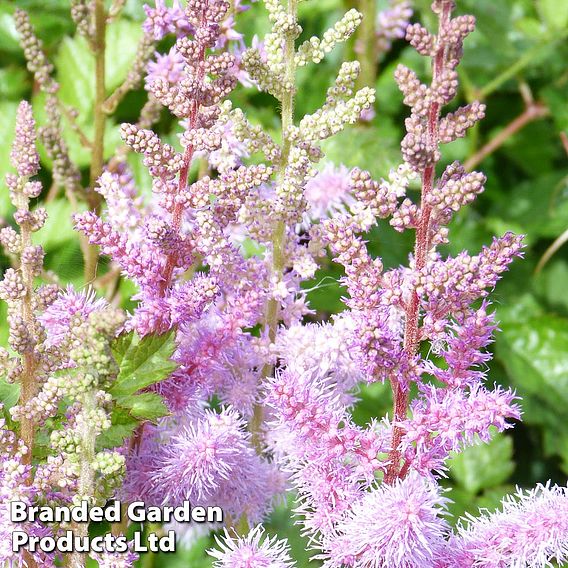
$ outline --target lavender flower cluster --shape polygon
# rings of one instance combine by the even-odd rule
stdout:
[[[488,295],[515,257],[522,256],[522,237],[507,232],[476,254],[443,255],[437,247],[449,242],[449,225],[454,215],[483,191],[486,177],[455,162],[441,170],[442,146],[461,137],[484,116],[484,105],[476,102],[444,114],[456,95],[464,40],[476,28],[473,16],[455,15],[453,0],[434,0],[432,8],[439,25],[435,32],[410,21],[411,2],[395,2],[378,17],[377,36],[381,49],[402,36],[432,64],[429,83],[404,65],[396,68],[395,79],[409,108],[401,162],[386,179],[374,180],[368,171],[324,164],[321,143],[360,120],[374,105],[373,89],[356,87],[360,63],[343,62],[322,106],[307,116],[296,116],[297,69],[320,62],[338,44],[351,38],[362,18],[352,9],[327,32],[299,43],[298,0],[263,0],[272,26],[269,34],[248,48],[235,28],[239,13],[249,8],[238,0],[158,1],[146,7],[145,42],[128,85],[133,86],[142,67],[151,107],[137,124],[122,124],[120,133],[125,145],[96,178],[94,207],[74,215],[74,228],[111,261],[111,268],[136,285],[135,308],[127,313],[88,293],[44,283],[43,250],[31,242],[46,220],[45,210],[29,205],[42,192],[31,105],[21,102],[11,158],[16,173],[7,177],[16,225],[0,230],[0,241],[13,262],[0,283],[0,297],[9,305],[10,349],[0,351],[2,375],[20,391],[0,427],[1,454],[0,561],[19,566],[55,566],[57,554],[14,554],[7,545],[16,526],[9,520],[8,501],[72,504],[84,499],[99,504],[113,498],[156,505],[222,506],[226,524],[210,554],[217,568],[295,567],[287,541],[267,532],[262,523],[291,490],[298,500],[293,513],[323,566],[330,568],[466,568],[543,567],[568,560],[568,488],[545,484],[506,498],[500,511],[462,518],[452,530],[446,510],[451,497],[440,485],[451,456],[512,426],[522,415],[515,392],[487,384],[488,349],[497,325]],[[101,447],[101,439],[112,429],[121,373],[120,343],[135,337],[141,342],[173,337],[176,345],[164,380],[142,384],[144,400],[163,400],[167,412],[141,420],[122,442]],[[312,311],[302,283],[312,278],[328,251],[344,271],[345,311],[323,323],[306,323]],[[407,266],[386,269],[368,250],[364,235],[383,218],[398,232],[412,231],[416,241]],[[279,133],[270,133],[226,99],[240,81],[275,97],[282,117]],[[394,411],[361,427],[352,419],[359,384],[390,383]],[[20,29],[32,70],[45,90],[54,96],[58,89],[24,13],[19,13]],[[150,126],[160,105],[179,120],[179,142],[167,144]],[[153,184],[151,198],[141,196],[125,158],[128,150],[140,154]],[[57,175],[71,185],[78,175],[65,163],[66,147],[51,143]],[[74,1],[73,16],[83,34],[92,37],[92,5]],[[94,554],[100,566],[133,566],[137,555]],[[167,54],[149,55],[149,45],[171,33],[176,42]],[[34,522],[25,528],[31,534],[56,535],[63,527]],[[177,535],[191,541],[197,529],[176,525]],[[74,552],[69,565],[84,566],[87,558]],[[59,141],[57,115],[50,123]]]

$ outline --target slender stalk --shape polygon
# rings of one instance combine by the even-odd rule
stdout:
[[[100,204],[100,197],[95,191],[95,186],[103,170],[104,162],[104,143],[106,116],[104,109],[104,104],[106,96],[105,73],[106,38],[106,16],[104,0],[95,0],[94,9],[95,33],[93,45],[95,60],[95,93],[94,116],[94,136],[92,144],[92,150],[90,174],[90,186],[87,195],[88,204],[91,209],[98,211]],[[84,270],[85,282],[92,282],[96,277],[98,258],[98,248],[90,245],[85,249],[85,265]]]
[[[409,402],[409,394],[406,386],[397,379],[392,377],[391,384],[393,395],[393,419],[394,423],[388,469],[385,475],[385,482],[392,484],[396,479],[405,475],[407,467],[401,466],[401,454],[399,447],[404,433],[399,424],[406,419]],[[431,245],[431,219],[432,209],[426,202],[426,198],[433,188],[435,179],[436,170],[435,164],[426,167],[422,173],[422,183],[420,216],[416,233],[414,251],[414,268],[417,273],[425,267]],[[415,356],[420,345],[420,295],[414,290],[405,311],[404,350],[409,357]],[[441,104],[433,100],[429,105],[427,131],[429,147],[439,147],[439,124]],[[446,49],[442,46],[433,58],[433,73],[432,83],[436,82],[442,74],[446,56]],[[452,2],[448,0],[444,2],[439,18],[439,26],[440,32],[447,28],[450,22]]]
[[[188,176],[194,153],[194,148],[192,144],[188,144],[185,150],[183,160],[183,165],[180,171],[178,180],[177,193],[180,194],[185,190],[188,182]],[[173,254],[168,257],[161,286],[161,293],[164,294],[171,284],[176,259]],[[176,203],[174,207],[172,225],[175,233],[179,232],[183,219],[184,205],[180,203]],[[189,131],[193,130],[197,124],[199,105],[198,99],[194,99],[191,103],[190,111],[187,119]],[[204,65],[200,65],[197,80],[199,84],[205,78],[205,69]],[[203,46],[198,53],[197,61],[204,63],[206,52]]]
[[[549,115],[549,109],[541,103],[534,103],[529,105],[526,109],[491,140],[465,162],[464,167],[467,171],[471,171],[486,158],[499,148],[509,139],[531,122]]]
[[[278,174],[280,183],[282,183],[289,160],[292,143],[290,136],[290,130],[294,123],[295,91],[284,91],[281,101],[282,155]],[[278,220],[275,224],[272,236],[272,258],[271,277],[277,281],[281,279],[285,267],[286,225],[283,220]],[[287,35],[284,46],[285,76],[284,81],[289,85],[295,85],[296,72],[295,53],[295,38]],[[279,301],[275,298],[271,298],[267,303],[265,311],[264,324],[271,342],[275,341],[279,318]],[[261,432],[264,416],[262,405],[255,405],[254,414],[249,426],[253,444],[259,453],[262,453]],[[287,11],[289,16],[295,21],[297,17],[297,8],[298,0],[288,0]],[[273,374],[273,366],[268,364],[263,367],[261,376],[265,377]]]
[[[363,16],[361,24],[358,31],[358,40],[360,49],[359,60],[361,67],[361,71],[358,80],[358,84],[359,88],[366,86],[373,87],[376,81],[377,69],[377,55],[375,31],[376,11],[376,0],[359,0],[359,4],[358,8]]]
[[[540,273],[544,267],[554,255],[561,248],[568,242],[568,229],[559,236],[545,252],[539,261],[534,271],[535,275]]]
[[[21,299],[21,316],[29,333],[31,338],[37,338],[38,334],[37,324],[34,315],[34,274],[32,266],[27,262],[23,262],[20,255],[19,268],[25,292]],[[22,353],[23,370],[20,376],[20,389],[19,406],[24,407],[35,397],[37,389],[36,376],[39,364],[36,352],[33,348]],[[20,436],[26,447],[27,451],[21,461],[26,465],[30,465],[32,461],[32,456],[35,443],[35,423],[24,411],[20,418]],[[32,231],[28,220],[20,223],[21,252],[32,246]],[[19,212],[29,213],[29,199],[21,192],[14,192],[14,204]]]
[[[38,363],[35,356],[35,352],[31,350],[22,355],[24,369],[21,378],[21,384],[20,405],[24,406],[33,399],[36,393],[36,380],[35,380]],[[27,327],[35,338],[35,320],[33,314],[33,283],[34,277],[30,266],[23,262],[21,264],[21,272],[22,278],[25,288],[25,294],[22,300],[22,315]],[[35,426],[34,422],[23,413],[20,421],[21,429],[21,437],[27,447],[27,452],[23,459],[23,463],[29,465],[32,461],[32,454],[34,446]],[[22,245],[23,249],[32,245],[31,232],[28,225],[25,223],[21,225],[21,231]]]
[[[78,482],[78,494],[83,500],[94,496],[95,473],[92,465],[95,458],[95,449],[97,433],[95,429],[89,428],[85,420],[81,433],[80,470]],[[73,552],[68,555],[68,565],[72,568],[83,568],[86,563],[86,553]],[[83,403],[83,411],[86,415],[92,411],[96,406],[95,395],[94,391],[85,395]],[[74,536],[87,537],[89,525],[88,523],[73,523],[72,528]]]
[[[20,394],[19,403],[23,408],[35,397],[37,388],[36,375],[38,363],[33,349],[22,354],[23,370],[20,380]],[[22,316],[32,337],[37,337],[35,320],[33,312],[33,296],[34,290],[33,286],[34,278],[31,267],[24,262],[20,262],[20,267],[22,279],[25,289],[25,293],[22,299]],[[35,443],[35,422],[23,413],[20,419],[20,436],[26,447],[27,451],[22,460],[23,465],[32,465],[32,456]],[[22,250],[32,245],[31,231],[28,223],[22,223],[19,228],[22,241]],[[28,550],[23,551],[23,560],[29,568],[36,568],[37,564]],[[17,204],[18,210],[28,210],[29,204],[27,198],[19,196],[21,202]],[[31,484],[31,475],[28,480]]]
[[[560,135],[563,146],[568,156],[568,137],[565,132],[561,132]]]

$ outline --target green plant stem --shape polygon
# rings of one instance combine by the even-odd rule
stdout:
[[[20,380],[20,392],[19,405],[24,407],[35,397],[37,388],[36,375],[38,364],[34,350],[27,351],[22,355],[23,369]],[[21,301],[22,311],[21,315],[32,337],[37,337],[36,324],[33,310],[34,276],[31,268],[28,264],[21,262],[20,267],[25,293]],[[20,436],[26,447],[26,453],[22,458],[22,463],[26,465],[32,465],[32,457],[35,441],[35,425],[33,419],[28,418],[24,412],[20,420]],[[27,223],[21,223],[20,232],[22,243],[22,250],[32,245],[31,230]],[[17,206],[19,210],[29,211],[29,201],[25,196],[19,194]],[[35,568],[37,565],[31,554],[26,549],[23,554],[23,558],[29,568]],[[31,484],[31,475],[28,480]]]
[[[35,397],[36,391],[36,380],[37,362],[34,350],[26,352],[22,355],[23,363],[23,372],[21,376],[21,391],[19,405],[24,406]],[[33,283],[34,277],[31,269],[27,264],[22,262],[20,266],[22,278],[25,289],[25,294],[22,299],[22,316],[28,330],[35,338],[35,322],[33,312]],[[21,430],[21,437],[26,446],[27,450],[22,462],[27,465],[32,464],[32,454],[34,446],[35,429],[35,425],[33,420],[27,417],[24,412],[20,420]],[[31,232],[28,226],[24,223],[21,227],[22,250],[32,245]]]
[[[97,433],[96,429],[91,428],[87,421],[84,421],[83,427],[80,432],[81,446],[80,444],[79,463],[78,496],[83,499],[94,498],[95,488],[95,472],[93,468],[93,463],[95,459],[95,450]],[[82,412],[88,415],[96,408],[96,402],[95,391],[85,393],[85,397],[82,403]],[[72,552],[68,556],[70,568],[83,568],[86,563],[86,553]],[[88,537],[89,523],[73,523],[72,528],[74,536]]]
[[[373,87],[376,81],[377,69],[377,56],[375,31],[376,11],[376,0],[359,0],[359,4],[358,8],[363,17],[361,24],[358,31],[358,38],[361,52],[359,56],[359,60],[361,67],[361,71],[358,80],[358,87],[361,88],[366,86]]]
[[[292,143],[290,135],[290,130],[294,122],[295,90],[284,91],[281,101],[282,153],[279,171],[279,183],[282,183],[289,160]],[[272,236],[272,261],[271,274],[277,281],[281,279],[285,267],[286,225],[284,221],[280,219],[276,221]],[[295,85],[296,74],[295,53],[295,38],[287,35],[284,46],[284,55],[285,67],[284,82],[289,85]],[[267,303],[264,320],[265,328],[268,332],[268,336],[271,342],[275,341],[279,318],[279,301],[275,298],[271,298]],[[253,444],[258,452],[262,452],[261,434],[264,417],[264,412],[261,405],[255,405],[253,417],[249,425]],[[297,8],[298,0],[288,0],[287,12],[295,21],[297,17]],[[269,364],[263,367],[261,376],[266,377],[273,373],[273,366]]]
[[[93,44],[95,60],[95,92],[94,115],[94,136],[92,144],[92,149],[89,190],[87,194],[89,208],[98,212],[100,206],[100,196],[94,191],[98,179],[102,173],[104,164],[104,142],[106,118],[104,106],[106,96],[105,73],[106,38],[106,16],[104,0],[95,0],[94,9],[95,33]],[[90,244],[85,250],[85,261],[84,272],[85,282],[92,282],[96,277],[98,258],[98,248]]]
[[[31,337],[37,337],[36,322],[34,316],[33,298],[34,290],[34,276],[32,268],[26,263],[20,261],[20,270],[25,292],[21,301],[21,316]],[[38,364],[34,350],[29,350],[22,354],[23,370],[20,380],[20,392],[19,405],[24,407],[35,397],[37,388],[36,375]],[[22,460],[25,465],[31,465],[34,445],[35,431],[35,425],[33,420],[28,418],[24,412],[20,420],[20,435],[28,450]],[[20,225],[21,247],[22,251],[32,246],[32,232],[28,222],[24,222]],[[18,210],[28,212],[29,208],[29,199],[22,194],[16,193],[16,200],[15,204]]]

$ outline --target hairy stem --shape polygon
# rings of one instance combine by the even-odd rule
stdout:
[[[36,395],[37,388],[36,375],[38,364],[33,348],[22,355],[23,369],[20,380],[20,392],[19,405],[25,407]],[[22,279],[25,289],[25,293],[21,300],[22,311],[21,315],[32,337],[37,337],[35,320],[33,310],[34,277],[32,269],[27,263],[21,262],[20,266]],[[26,465],[31,465],[33,451],[35,443],[35,422],[23,413],[20,419],[20,436],[25,445],[27,450],[21,462]],[[19,226],[23,250],[32,245],[31,231],[28,223],[23,223]],[[37,565],[30,552],[24,549],[23,558],[28,568],[35,568]],[[22,196],[18,196],[19,201],[16,205],[19,210],[28,211],[29,207],[28,199]],[[30,475],[29,482],[33,480]]]
[[[98,212],[100,205],[100,196],[95,191],[95,185],[103,170],[104,162],[104,143],[106,115],[103,109],[106,95],[105,74],[106,34],[106,16],[104,0],[95,0],[94,9],[95,33],[93,45],[95,60],[95,93],[94,116],[94,136],[92,144],[92,150],[90,174],[90,184],[87,199],[89,207]],[[96,277],[98,258],[98,248],[89,244],[85,249],[85,261],[84,272],[85,282],[92,282]]]
[[[21,316],[31,337],[37,337],[37,326],[33,311],[34,277],[33,269],[28,263],[20,261],[19,266],[25,291],[21,301]],[[20,377],[20,392],[19,405],[24,407],[35,397],[37,389],[36,376],[38,365],[36,354],[34,348],[26,351],[22,354],[23,371]],[[23,412],[20,421],[20,435],[27,448],[27,452],[23,458],[23,463],[27,465],[32,464],[32,455],[34,447],[35,429],[34,421]],[[28,222],[20,223],[21,252],[32,246],[32,232]],[[15,193],[15,205],[19,211],[29,212],[29,199],[20,193]]]
[[[95,475],[93,464],[95,457],[95,448],[97,435],[96,430],[90,427],[88,420],[84,420],[82,428],[80,432],[81,438],[80,461],[80,469],[77,494],[83,499],[90,499],[94,497]],[[69,556],[69,566],[72,568],[83,568],[86,563],[86,553],[72,552]],[[83,403],[83,412],[86,416],[92,412],[96,407],[95,392],[90,392],[85,395]],[[73,523],[72,528],[74,536],[87,537],[89,525],[88,523]]]
[[[409,402],[409,395],[407,386],[394,377],[391,382],[393,394],[393,418],[394,424],[388,468],[385,477],[385,482],[392,484],[397,478],[402,477],[406,474],[407,468],[401,465],[402,456],[399,448],[403,435],[403,430],[399,424],[406,419]],[[431,220],[432,208],[426,204],[426,198],[433,188],[436,173],[435,163],[424,169],[421,175],[422,183],[420,217],[416,231],[414,251],[414,269],[417,273],[424,269],[431,246]],[[414,290],[405,311],[404,350],[410,358],[418,352],[420,344],[420,295]],[[441,107],[440,103],[433,101],[429,105],[427,130],[428,144],[430,148],[437,148],[439,144],[439,123]],[[442,46],[438,50],[433,59],[432,82],[436,82],[443,72],[447,50]],[[439,29],[441,33],[449,25],[452,7],[452,2],[449,0],[444,2],[439,18]]]

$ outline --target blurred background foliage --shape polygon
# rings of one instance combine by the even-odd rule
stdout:
[[[467,41],[461,71],[461,102],[479,98],[487,102],[487,118],[466,137],[444,148],[444,161],[460,160],[487,173],[486,193],[454,219],[445,252],[455,254],[466,248],[474,254],[495,235],[510,230],[527,235],[525,260],[517,261],[492,295],[501,330],[494,343],[495,359],[488,368],[488,381],[514,387],[523,400],[524,420],[505,435],[496,436],[491,444],[474,447],[453,459],[445,485],[452,487],[453,515],[496,507],[504,494],[548,480],[565,484],[568,468],[568,243],[568,194],[568,1],[546,0],[458,0],[458,12],[475,14],[479,28]],[[3,178],[10,169],[8,158],[18,100],[31,98],[41,124],[43,107],[26,66],[11,16],[16,6],[26,9],[55,66],[63,101],[79,110],[78,123],[88,136],[91,127],[94,95],[93,58],[83,40],[74,35],[68,0],[0,0],[0,224],[9,223],[10,205]],[[366,79],[377,87],[376,117],[348,130],[325,145],[327,161],[369,169],[378,178],[400,162],[399,144],[407,111],[393,79],[394,67],[401,61],[427,76],[426,61],[399,40],[372,68]],[[62,282],[83,286],[79,240],[71,228],[69,203],[50,190],[50,165],[43,154],[45,196],[38,198],[48,207],[49,223],[37,236],[47,252],[47,265]],[[144,13],[141,0],[127,0],[123,17],[108,28],[107,85],[111,90],[122,82],[133,59]],[[355,57],[354,44],[336,50],[319,67],[304,69],[299,73],[298,114],[310,113],[321,103],[341,60]],[[341,270],[326,261],[314,281],[305,283],[318,320],[340,311],[343,290],[337,282]],[[322,33],[346,9],[359,1],[314,0],[300,4],[305,36]],[[368,236],[373,254],[382,256],[387,267],[407,262],[412,235],[400,235],[382,223]],[[268,128],[277,128],[278,120],[273,100],[251,88],[238,87],[233,96],[234,103]],[[143,566],[211,566],[203,552],[212,542],[206,536],[175,555],[143,557]],[[389,389],[378,384],[363,390],[355,414],[360,424],[390,409]],[[305,564],[309,554],[284,505],[271,516],[270,527],[289,537],[295,557]],[[261,2],[242,15],[238,27],[249,42],[255,34],[262,37],[269,26]],[[117,121],[135,121],[146,96],[143,89],[129,94],[118,108]],[[71,125],[65,127],[71,155],[87,176],[88,157]],[[141,192],[149,192],[150,185],[136,156],[128,157]],[[433,26],[428,0],[414,0],[415,19]],[[121,142],[115,124],[107,128],[106,154],[109,158]],[[171,118],[163,115],[158,128],[172,143],[177,143]],[[134,291],[128,283],[121,282],[121,295],[126,308]],[[0,342],[6,344],[5,312],[0,312]],[[370,10],[380,10],[386,4],[380,0]],[[1,268],[8,266],[8,259],[1,258]],[[165,42],[158,47],[166,51],[170,44]]]

